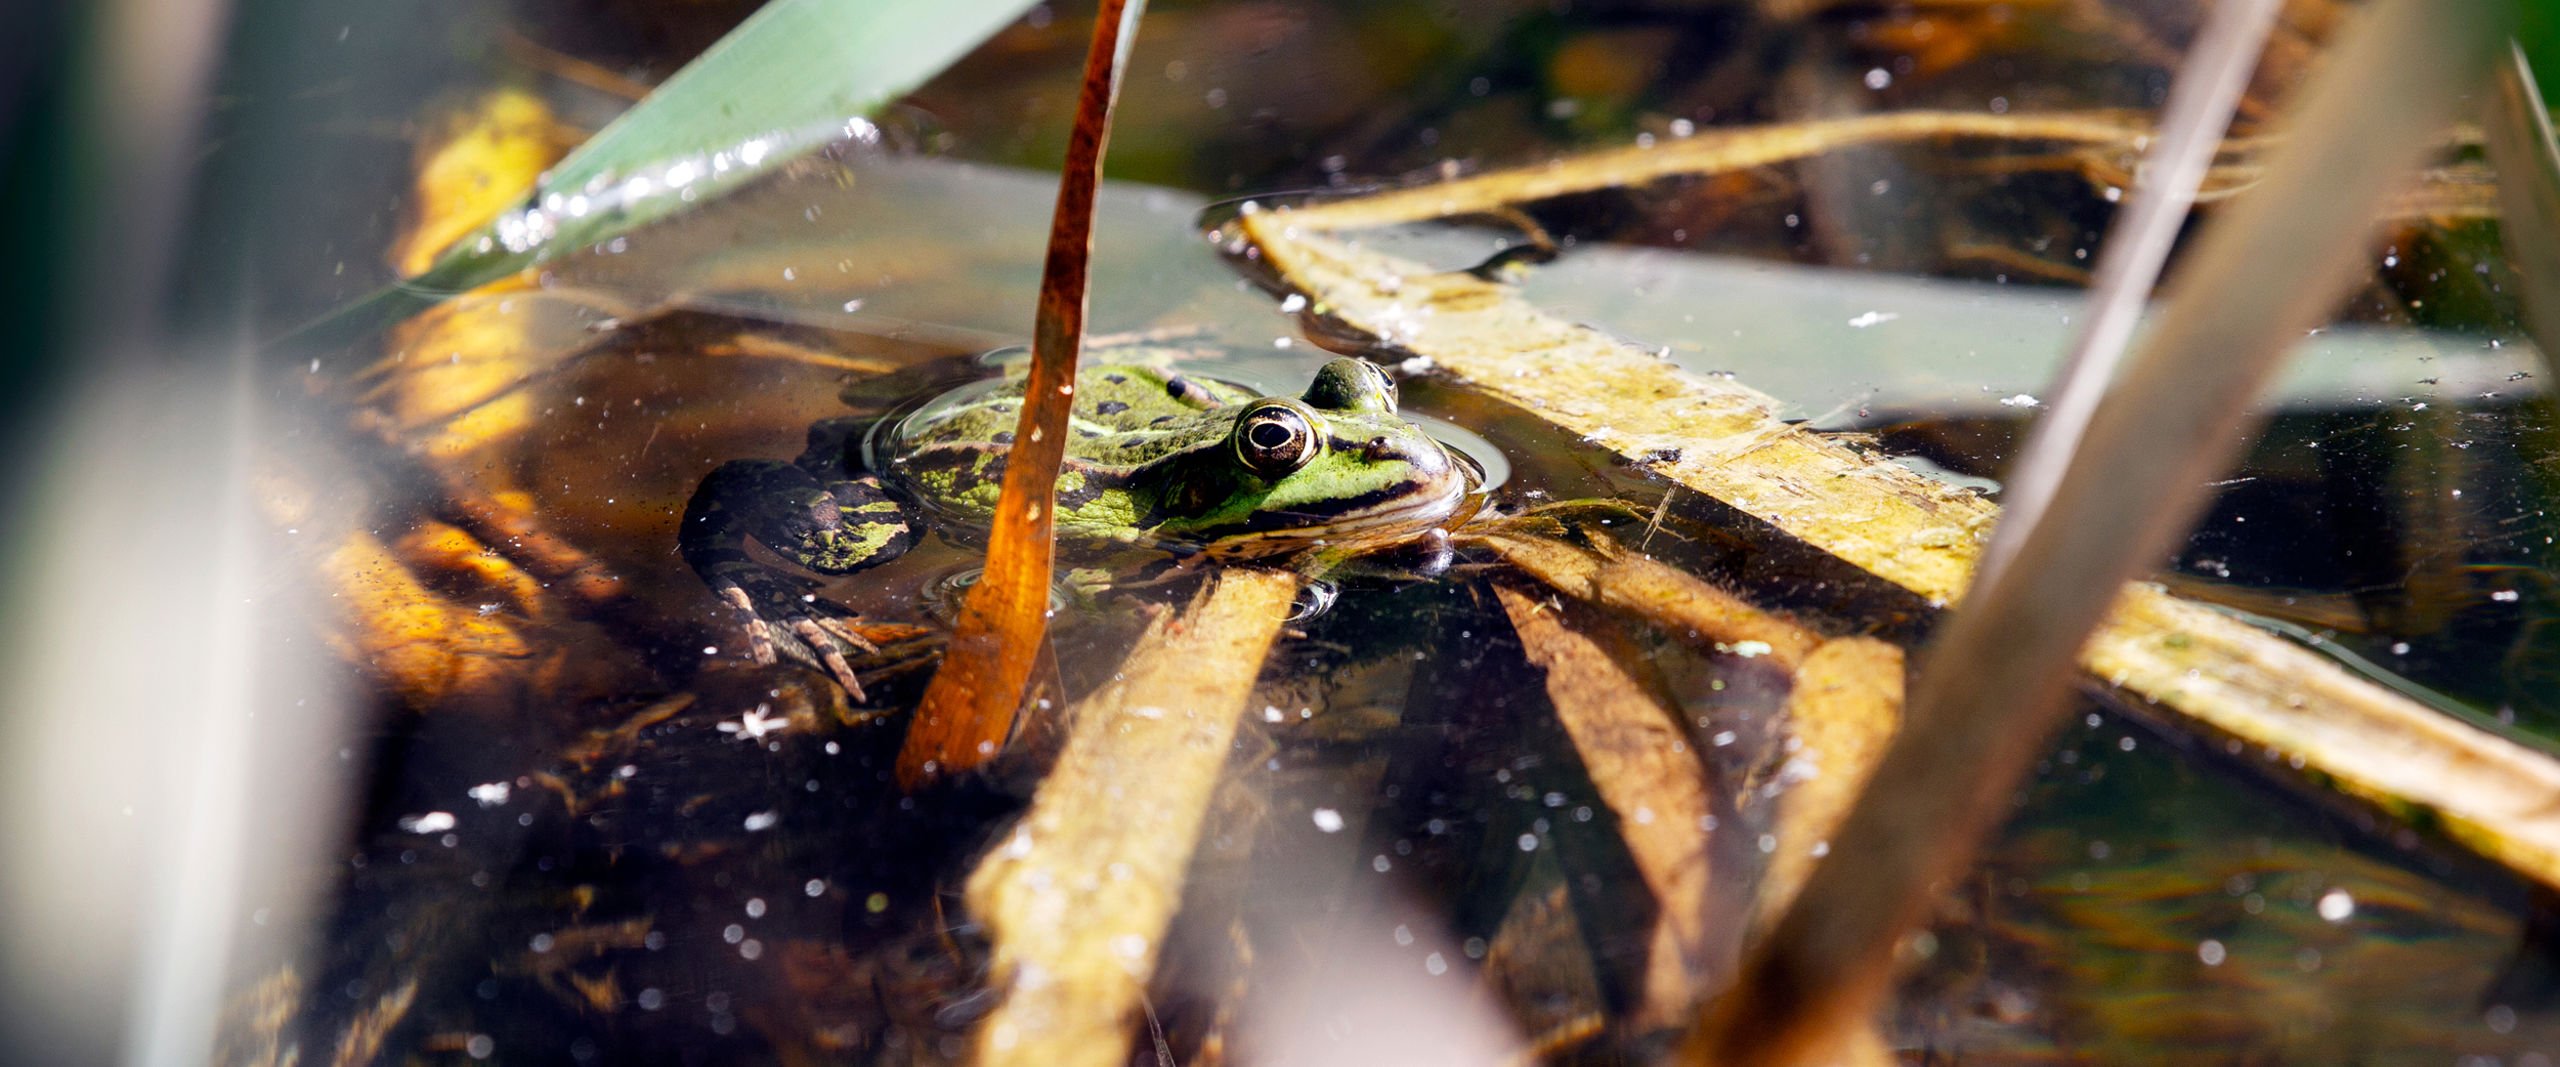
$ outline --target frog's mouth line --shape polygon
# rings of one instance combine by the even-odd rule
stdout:
[[[1472,476],[1453,480],[1444,492],[1377,507],[1358,513],[1308,517],[1312,520],[1307,526],[1247,532],[1217,538],[1207,548],[1212,555],[1249,557],[1279,554],[1319,545],[1360,540],[1377,533],[1410,534],[1470,515],[1474,509],[1466,506],[1467,497],[1475,494],[1478,480]]]

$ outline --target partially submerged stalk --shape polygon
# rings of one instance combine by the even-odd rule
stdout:
[[[1055,483],[1062,462],[1086,313],[1094,210],[1113,102],[1144,0],[1102,0],[1089,50],[1044,265],[1026,393],[989,534],[987,568],[962,605],[946,658],[919,704],[896,766],[899,783],[909,790],[942,775],[975,769],[1003,747],[1044,642],[1053,569]]]

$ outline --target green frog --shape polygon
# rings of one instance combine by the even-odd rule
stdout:
[[[1348,357],[1328,361],[1299,396],[1265,396],[1241,385],[1137,363],[1113,362],[1080,369],[1054,507],[1061,552],[1143,545],[1191,558],[1293,556],[1312,574],[1379,546],[1422,544],[1421,558],[1446,566],[1446,527],[1472,512],[1479,475],[1473,463],[1398,414],[1397,385],[1374,364]],[[678,538],[680,554],[721,599],[743,612],[752,657],[771,664],[777,647],[822,666],[859,699],[862,691],[845,653],[873,649],[842,615],[821,606],[806,582],[747,554],[750,538],[785,560],[819,574],[845,574],[885,563],[912,548],[928,522],[983,531],[996,505],[1023,398],[1023,380],[1018,377],[960,387],[892,423],[862,416],[825,420],[811,429],[808,448],[796,461],[742,460],[724,464],[705,479],[688,503]]]

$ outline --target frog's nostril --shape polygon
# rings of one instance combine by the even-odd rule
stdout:
[[[1372,438],[1363,446],[1363,458],[1370,461],[1380,461],[1397,457],[1397,452],[1391,439],[1383,434]]]

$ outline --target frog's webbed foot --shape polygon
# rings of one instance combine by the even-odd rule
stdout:
[[[848,653],[877,653],[880,649],[853,625],[858,617],[843,613],[806,591],[800,582],[749,561],[718,569],[707,579],[720,599],[738,611],[752,661],[769,666],[785,656],[824,669],[858,702],[867,699]]]
[[[847,573],[894,559],[914,544],[916,528],[872,476],[824,480],[801,466],[771,461],[738,461],[723,465],[704,481],[689,503],[679,536],[679,551],[720,600],[742,613],[751,659],[769,665],[783,655],[824,669],[858,701],[864,694],[848,656],[879,650],[853,626],[853,616],[814,597],[807,581],[779,571],[747,555],[744,544],[750,537],[795,563],[821,573]]]

